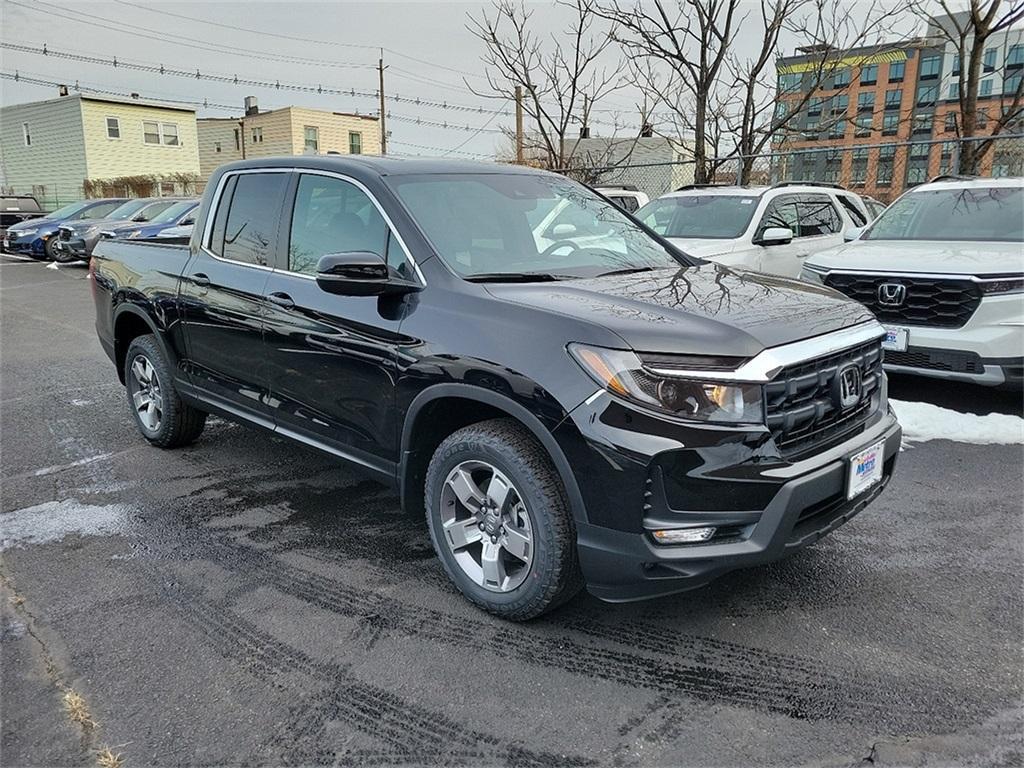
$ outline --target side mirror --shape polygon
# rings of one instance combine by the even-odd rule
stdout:
[[[852,227],[844,231],[843,236],[843,241],[848,243],[859,238],[864,231],[865,227]]]
[[[140,213],[130,219],[133,222],[148,222],[148,217],[144,214]]]
[[[405,280],[393,274],[383,257],[376,253],[359,251],[323,255],[318,262],[316,280],[320,288],[326,292],[338,295],[353,296],[370,296],[403,293],[421,289],[419,284]]]
[[[762,234],[756,243],[758,245],[768,246],[779,245],[783,245],[791,243],[794,237],[794,233],[790,228],[782,227],[768,227]]]
[[[574,236],[577,232],[577,228],[574,224],[568,223],[561,223],[553,226],[549,231],[551,236],[555,238],[564,238]]]
[[[190,226],[194,225],[194,218],[186,218],[178,222],[177,226]]]

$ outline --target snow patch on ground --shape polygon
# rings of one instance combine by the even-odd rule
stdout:
[[[0,551],[28,544],[41,544],[59,540],[68,535],[93,536],[108,536],[123,532],[127,527],[129,514],[127,506],[117,504],[102,506],[84,504],[74,500],[64,500],[45,503],[7,513],[0,514]]]
[[[889,400],[904,431],[903,438],[905,443],[942,439],[975,444],[1024,444],[1024,418],[1013,415],[993,414],[982,416],[955,411],[927,403]]]

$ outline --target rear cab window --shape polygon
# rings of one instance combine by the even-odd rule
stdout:
[[[219,198],[207,247],[212,253],[221,258],[240,263],[267,267],[272,266],[277,245],[278,224],[290,173],[268,171],[232,174],[225,183]]]

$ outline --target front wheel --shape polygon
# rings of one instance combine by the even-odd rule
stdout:
[[[136,425],[146,440],[160,448],[173,448],[186,445],[197,439],[204,427],[207,414],[182,402],[174,386],[170,367],[154,335],[147,334],[135,338],[130,343],[125,360],[124,379],[129,402]]]
[[[547,612],[573,597],[583,585],[576,550],[575,526],[561,481],[547,454],[530,432],[512,419],[496,419],[459,429],[439,445],[428,467],[426,481],[427,520],[434,548],[449,577],[468,599],[489,612],[510,620],[526,620]]]

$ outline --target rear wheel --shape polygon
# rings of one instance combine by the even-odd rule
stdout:
[[[488,611],[508,619],[527,620],[550,610],[574,596],[583,585],[577,559],[575,527],[560,479],[542,445],[523,427],[512,419],[497,419],[465,427],[446,438],[436,451],[427,470],[426,487],[427,520],[434,548],[450,578],[468,599]]]
[[[138,429],[149,442],[163,448],[173,448],[186,445],[194,441],[203,430],[207,414],[182,402],[174,387],[170,367],[154,336],[148,334],[137,337],[130,343],[125,360],[124,378],[129,404]]]

